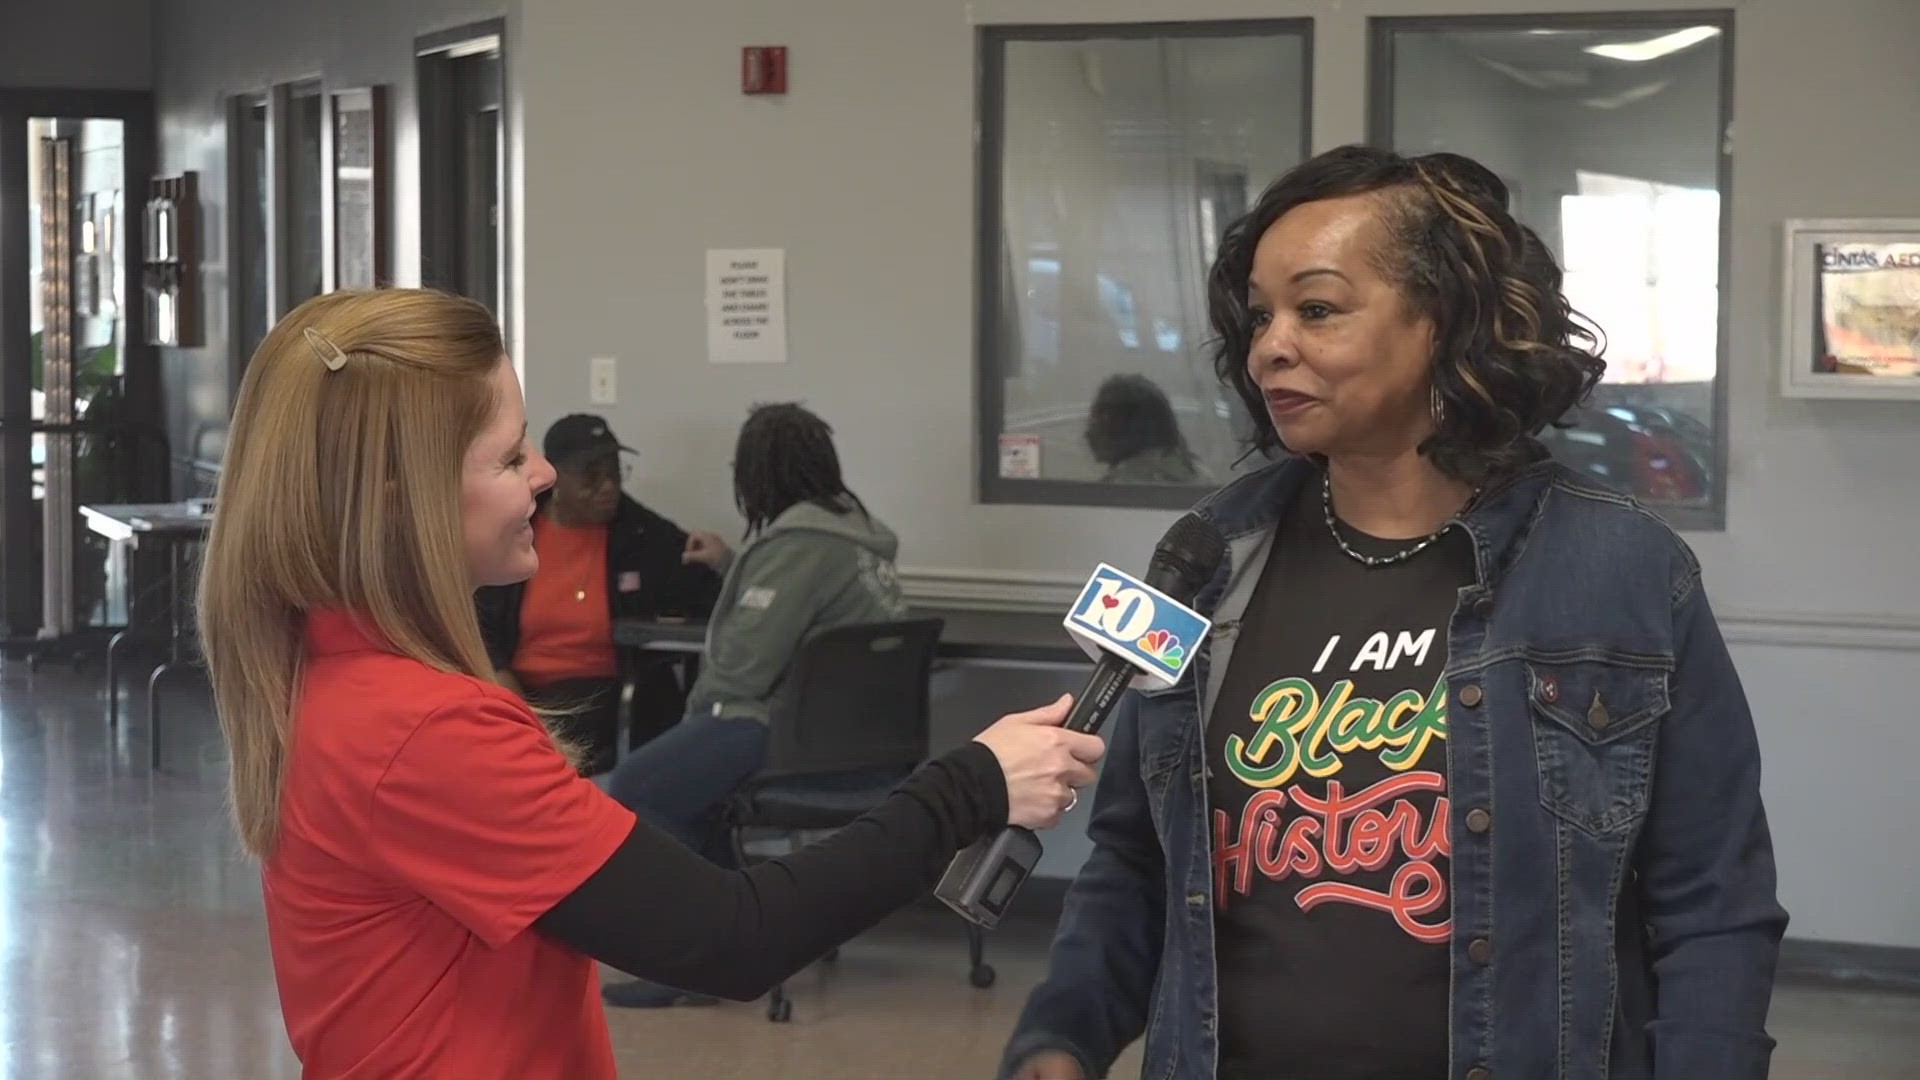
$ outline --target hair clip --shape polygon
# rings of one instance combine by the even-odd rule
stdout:
[[[347,359],[346,354],[314,328],[308,327],[303,330],[304,336],[316,355],[325,365],[329,371],[336,372],[344,367]]]

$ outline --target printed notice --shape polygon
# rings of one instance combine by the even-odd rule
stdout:
[[[1003,479],[1041,479],[1041,438],[1036,435],[1002,434],[999,438],[999,474]]]
[[[784,251],[779,249],[707,250],[707,278],[706,297],[709,361],[715,364],[774,364],[787,362],[784,267]]]

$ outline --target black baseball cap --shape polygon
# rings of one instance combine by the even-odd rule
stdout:
[[[556,421],[547,431],[543,443],[543,453],[556,468],[579,467],[604,457],[637,452],[618,441],[603,418],[590,414],[571,414]]]

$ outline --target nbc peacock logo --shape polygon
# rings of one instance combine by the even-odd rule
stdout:
[[[1185,657],[1185,651],[1178,637],[1163,629],[1155,629],[1141,636],[1136,643],[1145,654],[1155,659],[1170,669],[1179,670]]]

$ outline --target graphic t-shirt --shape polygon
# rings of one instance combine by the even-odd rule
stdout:
[[[1448,627],[1460,589],[1475,580],[1470,539],[1457,529],[1406,561],[1371,568],[1341,551],[1326,523],[1319,484],[1311,481],[1287,513],[1246,612],[1207,732],[1220,1018],[1220,1080],[1437,1080],[1447,1075],[1450,910],[1445,669]],[[1347,545],[1363,555],[1382,556],[1405,550],[1412,542],[1370,538],[1341,526]]]

